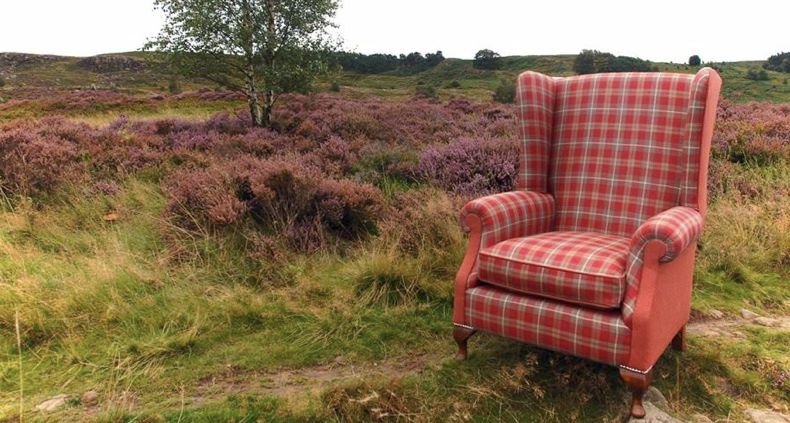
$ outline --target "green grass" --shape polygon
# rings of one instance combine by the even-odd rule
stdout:
[[[408,255],[385,247],[391,240],[371,240],[346,257],[327,253],[291,256],[287,270],[274,278],[263,265],[247,258],[231,238],[199,238],[181,242],[198,253],[179,259],[162,235],[162,195],[155,183],[131,178],[116,197],[82,196],[76,189],[39,206],[17,201],[0,212],[0,348],[5,358],[0,366],[0,415],[11,419],[17,412],[20,379],[14,332],[15,312],[20,314],[25,409],[28,417],[42,416],[32,406],[55,394],[68,393],[75,399],[56,415],[68,420],[122,421],[132,419],[147,421],[366,420],[380,414],[426,421],[448,416],[478,420],[618,421],[624,409],[624,391],[614,368],[540,350],[493,336],[479,335],[473,338],[471,360],[462,364],[449,359],[454,347],[449,332],[452,272],[464,248],[460,239],[445,257],[434,244]],[[668,396],[677,415],[687,416],[699,411],[717,419],[734,418],[745,406],[767,406],[789,400],[786,388],[776,384],[790,367],[787,332],[751,326],[745,339],[692,339],[689,353],[667,353],[658,366],[656,385]],[[704,244],[751,242],[749,249],[702,249],[693,306],[698,312],[714,307],[734,314],[743,306],[767,315],[788,315],[790,301],[780,252],[771,250],[789,235],[762,230],[760,221],[787,226],[787,201],[767,207],[754,200],[724,196],[712,202]],[[414,352],[436,357],[423,372],[382,375],[325,387],[316,394],[282,398],[258,387],[266,373],[324,365],[342,357],[345,365],[368,366],[375,362],[408,360]],[[201,384],[230,371],[252,384],[249,393],[207,392]],[[101,392],[103,408],[97,415],[85,414],[77,398],[90,388]],[[117,211],[122,219],[112,223],[101,220],[108,211]]]
[[[501,80],[514,80],[519,73],[525,70],[532,70],[557,76],[572,76],[574,55],[554,55],[550,56],[510,56],[502,58],[503,65],[501,70],[491,71],[474,69],[471,60],[448,59],[435,67],[419,73],[407,75],[396,72],[374,75],[366,75],[343,72],[328,77],[315,86],[320,90],[329,90],[330,81],[337,81],[341,86],[341,92],[352,97],[376,96],[395,99],[406,99],[414,95],[416,84],[432,85],[437,89],[440,98],[464,97],[479,100],[490,100],[494,90]],[[7,86],[0,89],[0,97],[11,98],[12,88],[23,87],[48,87],[62,89],[86,88],[95,85],[100,88],[114,87],[124,93],[146,95],[166,93],[168,76],[153,53],[130,52],[121,54],[146,60],[151,64],[141,71],[125,71],[105,73],[97,73],[77,66],[78,58],[64,57],[38,64],[16,67],[11,76],[6,75]],[[736,102],[757,101],[790,102],[790,74],[768,71],[769,81],[753,81],[746,77],[748,69],[762,69],[762,61],[749,62],[727,62],[714,64],[722,71],[724,97]],[[663,71],[693,73],[699,69],[689,65],[656,62],[656,66]],[[183,87],[186,91],[213,85],[201,80],[184,80]],[[455,81],[460,84],[460,88],[451,88],[450,84]]]
[[[455,204],[437,194],[424,206],[434,211],[420,225],[424,231],[409,250],[394,249],[397,240],[381,235],[342,253],[295,254],[277,264],[249,258],[238,235],[177,237],[162,215],[165,201],[155,177],[126,179],[117,196],[86,195],[77,186],[41,203],[3,198],[0,220],[0,421],[16,419],[21,396],[26,420],[163,421],[361,421],[376,419],[431,421],[621,421],[625,391],[615,369],[483,334],[472,337],[470,361],[453,362],[454,344],[450,335],[452,279],[465,245],[457,227]],[[743,307],[771,317],[790,315],[790,255],[790,196],[790,165],[781,162],[732,164],[732,185],[745,178],[762,188],[751,197],[728,189],[712,201],[699,254],[693,303],[695,317],[717,308],[733,318]],[[744,338],[691,338],[687,353],[667,352],[658,365],[655,384],[669,399],[675,414],[686,419],[698,411],[720,421],[742,421],[742,409],[787,404],[790,355],[788,331],[747,325]],[[451,60],[418,75],[339,75],[343,95],[410,98],[417,83],[437,85],[440,98],[455,96],[488,100],[499,81],[527,68],[558,75],[569,75],[573,56],[506,57],[503,71],[474,71],[469,61]],[[75,115],[80,120],[103,125],[121,112],[144,118],[167,115],[199,119],[239,104],[171,103],[161,108],[91,109]],[[783,75],[771,73],[772,81],[756,83],[743,78],[751,63],[723,64],[726,95],[737,101],[756,99],[786,102],[787,90],[766,88]],[[272,376],[290,370],[325,368],[360,369],[364,377],[317,385],[296,375],[296,394],[279,395],[271,390]],[[30,81],[45,83],[62,71],[64,84],[82,84],[83,75],[64,64],[53,64],[50,70],[28,69]],[[35,405],[60,392],[73,396],[65,408],[48,417],[34,409]],[[391,202],[402,191],[426,188],[386,179],[378,182]],[[85,412],[78,397],[90,388],[101,393],[101,410]],[[212,380],[240,382],[238,392],[205,387]],[[49,112],[32,105],[17,112],[35,117]],[[18,355],[15,327],[18,312],[23,354]],[[695,72],[684,65],[664,64],[666,70]],[[101,218],[114,210],[121,218],[109,223]],[[425,357],[425,363],[409,367],[415,356]],[[381,365],[390,371],[364,373]],[[461,88],[443,88],[455,79]],[[406,371],[392,363],[407,363]]]

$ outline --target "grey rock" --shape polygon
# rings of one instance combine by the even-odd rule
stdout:
[[[724,317],[724,313],[722,311],[715,309],[710,309],[704,314],[708,317],[712,319],[721,319]]]
[[[653,404],[649,402],[642,402],[646,412],[644,419],[629,418],[628,423],[683,423],[683,422],[673,417],[660,409]]]
[[[89,390],[82,395],[81,400],[81,404],[86,407],[92,407],[98,405],[99,393],[94,390]]]
[[[775,328],[783,328],[785,329],[790,328],[790,317],[785,316],[785,317],[774,318],[766,317],[759,317],[754,319],[753,322],[759,325]]]
[[[54,411],[61,407],[65,405],[69,395],[63,394],[59,394],[37,405],[36,408],[39,410],[47,412]]]
[[[698,413],[696,413],[691,416],[691,422],[694,423],[713,423],[713,422],[710,418],[705,415]]]
[[[741,309],[740,311],[742,318],[750,320],[759,317],[759,315],[749,310],[745,309]]]
[[[752,422],[759,423],[790,423],[790,419],[787,415],[776,412],[771,410],[763,409],[747,409],[744,413]]]
[[[660,409],[668,411],[670,409],[669,404],[667,400],[663,394],[656,388],[654,386],[650,386],[643,396],[643,400],[650,403],[654,405]]]

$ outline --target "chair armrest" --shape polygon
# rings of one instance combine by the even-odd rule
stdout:
[[[701,232],[703,224],[703,217],[697,210],[687,207],[678,206],[671,208],[652,217],[646,221],[636,230],[631,239],[626,275],[627,285],[622,309],[625,322],[630,326],[631,320],[639,290],[639,286],[642,276],[642,270],[645,264],[645,251],[648,244],[658,242],[664,247],[660,255],[657,255],[659,263],[668,263],[675,259],[697,240]]]
[[[552,230],[554,211],[554,199],[550,194],[522,191],[514,191],[484,197],[471,201],[463,207],[460,218],[463,229],[470,234],[467,250],[462,264],[456,276],[454,300],[454,323],[464,325],[465,291],[477,285],[478,254],[480,250],[510,238],[523,237]]]
[[[479,198],[471,201],[463,207],[460,217],[462,228],[473,237],[479,232],[480,238],[478,250],[508,239],[527,236],[551,230],[554,211],[554,198],[549,194],[521,191],[513,191]]]
[[[666,251],[659,261],[665,263],[674,259],[699,237],[703,224],[703,216],[693,208],[677,206],[669,209],[649,219],[638,228],[632,237],[630,247],[631,254],[628,260],[633,260],[639,252],[643,250],[649,241],[658,240],[666,244]]]

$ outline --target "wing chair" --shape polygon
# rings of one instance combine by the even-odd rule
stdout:
[[[600,74],[560,78],[527,71],[519,76],[517,98],[522,150],[516,191],[477,198],[462,207],[461,223],[470,234],[468,249],[455,281],[453,323],[459,359],[467,358],[467,339],[479,330],[619,367],[620,375],[633,393],[631,416],[643,417],[642,396],[650,384],[653,366],[670,343],[677,349],[685,349],[684,328],[689,318],[696,245],[706,211],[708,158],[722,78],[713,70],[705,67],[695,75],[664,73],[632,73]]]

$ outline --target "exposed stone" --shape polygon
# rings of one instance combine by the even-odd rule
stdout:
[[[710,309],[704,314],[708,317],[712,319],[721,319],[724,317],[724,313],[722,311],[715,309]]]
[[[649,402],[642,402],[646,412],[646,416],[642,419],[638,419],[631,417],[628,421],[628,423],[683,423],[683,422],[673,417],[660,409],[653,404]]]
[[[37,405],[36,408],[39,410],[47,412],[54,411],[61,407],[65,405],[69,395],[63,394],[59,394]]]
[[[765,317],[758,317],[753,320],[753,322],[759,325],[768,327],[779,328],[790,328],[790,317],[775,318]]]
[[[651,403],[663,410],[669,410],[669,404],[667,400],[663,394],[659,390],[653,386],[650,386],[643,396],[643,401]]]
[[[145,61],[134,57],[114,55],[99,55],[80,59],[77,63],[80,67],[96,72],[101,73],[125,71],[139,71],[145,69]]]
[[[705,415],[698,413],[696,413],[691,416],[691,422],[694,423],[713,423],[713,422],[710,418]]]
[[[88,390],[90,391],[85,392],[81,398],[81,404],[86,407],[92,407],[98,405],[99,393],[93,390]]]
[[[742,308],[740,311],[741,315],[744,319],[748,319],[750,320],[759,317],[759,315],[749,310],[745,309]]]
[[[773,411],[765,409],[747,409],[744,413],[752,422],[759,423],[790,423],[790,419],[787,415],[783,414]]]

